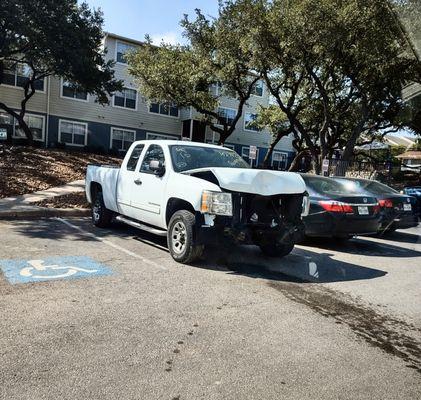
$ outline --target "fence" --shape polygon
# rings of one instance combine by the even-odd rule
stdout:
[[[324,160],[322,172],[322,175],[329,176],[338,176],[355,177],[369,179],[375,179],[386,183],[390,183],[392,176],[392,163],[390,162],[381,163],[358,161],[347,161],[336,159],[332,159],[328,160]]]

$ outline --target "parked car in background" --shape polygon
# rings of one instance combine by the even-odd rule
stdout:
[[[412,187],[405,187],[400,193],[414,197],[417,200],[417,204],[416,211],[419,219],[421,219],[421,186],[416,186]]]
[[[337,177],[336,180],[342,183],[351,190],[359,191],[368,195],[374,196],[378,199],[382,215],[380,232],[391,232],[397,229],[402,229],[414,227],[418,225],[418,221],[417,200],[413,197],[402,194],[390,187],[377,181],[358,178],[347,178]]]
[[[289,254],[304,232],[301,214],[308,212],[308,199],[304,180],[296,173],[252,169],[235,151],[219,146],[200,143],[163,140],[135,141],[127,153],[121,167],[88,165],[86,177],[86,196],[92,207],[92,222],[99,227],[106,227],[114,217],[119,221],[154,234],[167,237],[169,250],[175,261],[189,263],[200,257],[205,245],[211,242],[218,243],[218,238],[235,243],[258,245],[263,253],[272,256],[283,256]]]
[[[305,226],[305,235],[311,237],[331,237],[345,239],[349,238],[355,235],[364,235],[376,233],[380,225],[380,208],[377,200],[375,196],[363,193],[355,187],[351,187],[344,182],[337,180],[331,178],[308,174],[301,174],[306,184],[307,190],[310,196],[310,207],[309,214],[303,218]]]

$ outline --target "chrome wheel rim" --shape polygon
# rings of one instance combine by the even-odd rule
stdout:
[[[186,246],[186,228],[185,224],[181,221],[179,221],[174,224],[171,234],[172,242],[171,240],[172,245],[172,249],[175,253],[180,254],[185,250]]]

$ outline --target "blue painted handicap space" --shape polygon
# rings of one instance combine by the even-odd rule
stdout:
[[[40,259],[25,260],[21,259],[7,260],[0,260],[0,267],[8,281],[12,284],[44,281],[64,279],[73,279],[107,275],[112,275],[112,270],[108,267],[101,264],[89,257],[81,256],[67,256],[63,257],[51,257]]]

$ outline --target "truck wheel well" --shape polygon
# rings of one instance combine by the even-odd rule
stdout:
[[[171,218],[174,213],[180,210],[186,210],[191,211],[195,215],[195,211],[192,205],[188,202],[184,200],[177,198],[170,198],[167,203],[166,212],[166,221],[167,227]]]
[[[93,202],[95,199],[96,195],[98,192],[102,192],[102,187],[99,183],[95,182],[91,182],[90,189],[91,198],[91,202]]]

